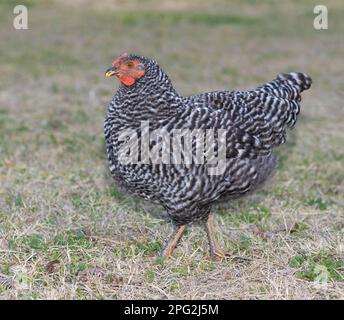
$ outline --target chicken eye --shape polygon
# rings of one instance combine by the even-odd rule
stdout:
[[[144,69],[144,65],[141,63],[137,65],[137,69],[139,70],[143,70]]]
[[[127,63],[127,65],[130,69],[131,68],[134,66],[134,63],[130,61]]]

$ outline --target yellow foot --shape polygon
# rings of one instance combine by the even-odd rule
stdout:
[[[228,254],[227,254],[220,249],[214,249],[216,250],[211,250],[209,254],[210,255],[210,259],[214,261],[215,262],[222,262],[227,256],[228,258]]]

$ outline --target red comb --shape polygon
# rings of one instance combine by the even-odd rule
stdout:
[[[124,53],[123,53],[112,63],[112,67],[113,67],[119,63],[127,54],[126,52]]]

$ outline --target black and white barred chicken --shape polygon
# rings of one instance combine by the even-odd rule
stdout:
[[[213,216],[211,212],[212,207],[218,203],[249,194],[260,186],[275,172],[276,158],[272,152],[274,148],[286,141],[287,130],[295,125],[300,110],[301,92],[311,87],[312,79],[304,73],[279,74],[276,79],[253,90],[247,91],[214,91],[184,98],[176,92],[169,78],[154,60],[145,57],[124,53],[116,59],[104,75],[108,77],[116,75],[120,82],[120,86],[108,107],[104,127],[109,167],[112,175],[118,183],[134,194],[162,205],[173,222],[174,230],[162,252],[163,257],[170,257],[188,224],[198,222],[204,225],[208,237],[211,257],[215,259],[224,258],[224,253],[219,249],[213,234]],[[182,133],[180,144],[176,145],[172,139]],[[155,148],[154,159],[148,152]]]

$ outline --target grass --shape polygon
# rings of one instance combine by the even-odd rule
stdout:
[[[114,19],[125,26],[142,25],[150,26],[160,24],[166,25],[172,27],[177,24],[199,24],[209,26],[209,27],[221,25],[248,25],[255,24],[259,21],[256,18],[236,15],[215,14],[188,12],[146,12],[144,11],[140,13],[128,11],[130,12],[122,12],[115,14],[111,13],[111,19]]]
[[[4,45],[0,47],[0,253],[0,299],[130,299],[174,298],[229,299],[344,299],[344,152],[342,52],[344,48],[342,14],[344,7],[339,0],[328,1],[330,30],[317,31],[312,28],[314,1],[234,1],[217,0],[211,4],[203,1],[144,1],[100,1],[84,6],[76,6],[70,1],[25,1],[29,8],[29,31],[15,31],[12,26],[12,8],[16,1],[7,0],[0,3],[0,36]],[[278,172],[271,183],[249,198],[228,203],[216,209],[217,238],[229,254],[228,260],[215,264],[209,260],[205,233],[195,225],[189,230],[170,261],[157,257],[172,227],[160,209],[122,192],[114,186],[107,172],[103,131],[103,119],[106,107],[117,85],[103,77],[103,72],[117,54],[126,51],[154,57],[171,77],[178,91],[187,94],[226,88],[248,89],[270,80],[279,72],[304,71],[313,76],[314,86],[303,95],[302,112],[295,130],[290,132],[288,143],[277,150],[280,160]]]
[[[344,261],[333,258],[325,253],[326,254],[320,254],[308,256],[303,255],[299,255],[293,256],[290,260],[290,267],[295,268],[301,269],[300,270],[297,275],[309,281],[319,282],[327,284],[330,279],[332,279],[335,281],[343,281],[344,279],[343,274],[339,271],[344,269]]]

